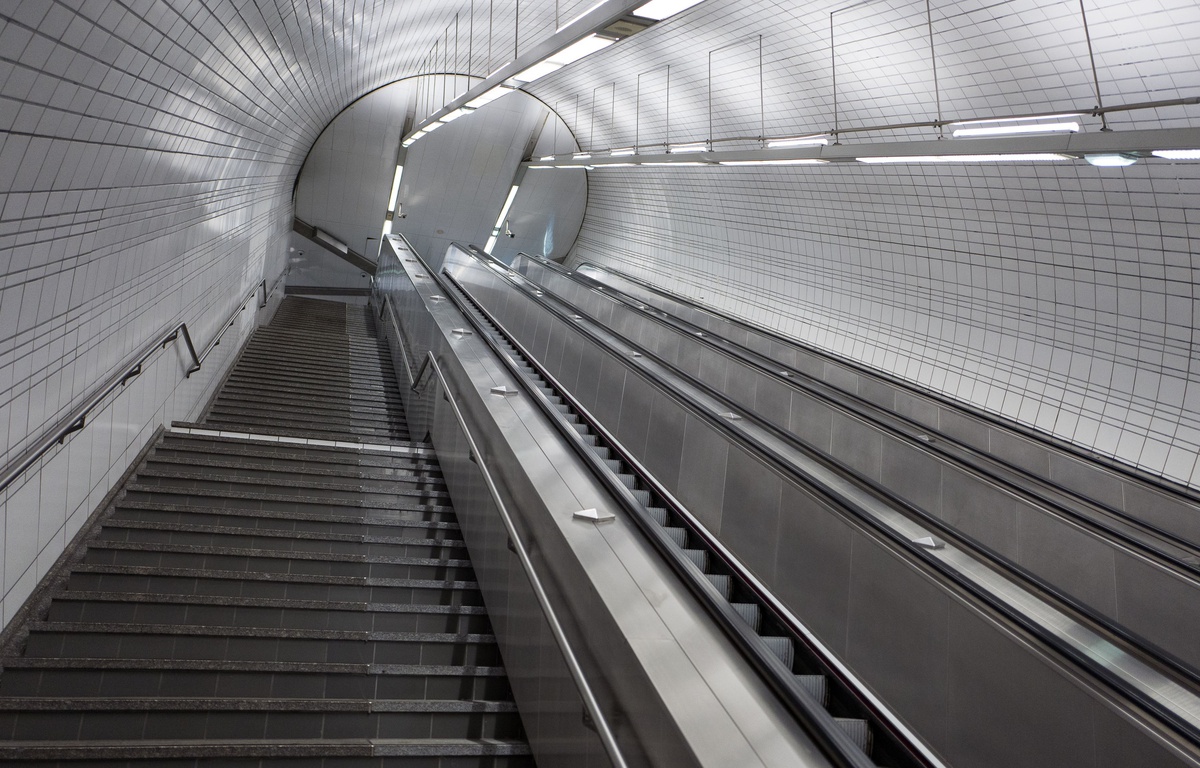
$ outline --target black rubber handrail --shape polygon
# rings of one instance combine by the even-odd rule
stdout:
[[[555,272],[585,288],[598,289],[633,312],[656,324],[686,335],[694,341],[784,384],[802,391],[832,408],[837,408],[868,423],[877,430],[906,441],[937,457],[939,461],[983,477],[1030,503],[1039,504],[1098,536],[1116,541],[1119,545],[1139,552],[1148,559],[1193,579],[1200,577],[1200,546],[1171,532],[1081,495],[1071,489],[1051,484],[1048,480],[992,455],[984,453],[954,438],[854,394],[843,391],[794,367],[779,362],[678,316],[651,310],[643,302],[619,289],[550,262],[543,262]],[[1077,504],[1093,507],[1096,514],[1105,515],[1186,552],[1196,560],[1192,562],[1138,540],[1113,525],[1080,512],[1049,497],[1046,493],[1058,493]],[[892,420],[916,433],[932,433],[938,439],[921,442],[886,420]],[[1021,482],[1000,476],[989,464],[1016,474]],[[966,459],[945,449],[946,445],[971,455]]]
[[[808,345],[774,330],[699,304],[691,299],[615,269],[583,261],[575,268],[587,267],[614,275],[670,300],[675,301],[716,318],[773,339],[835,364],[851,369],[859,375],[884,382],[899,389],[933,401],[945,407],[956,408],[998,429],[1010,432],[1078,459],[1098,463],[1106,470],[1158,492],[1179,497],[1193,504],[1200,504],[1200,492],[1179,483],[1152,474],[1103,454],[1083,449],[1060,438],[1015,422],[1003,419],[968,404],[951,400],[933,390],[924,388]],[[566,271],[566,267],[546,259],[521,253],[523,255]],[[1013,470],[1029,474],[1027,470],[1015,466]],[[1092,503],[1108,506],[1090,498]]]
[[[766,463],[799,482],[833,506],[851,513],[854,518],[936,573],[947,583],[975,598],[996,613],[1024,629],[1057,654],[1072,661],[1130,701],[1147,710],[1192,744],[1200,745],[1200,732],[1175,712],[1133,688],[1103,666],[1066,645],[1039,624],[1007,606],[991,594],[965,580],[922,547],[902,537],[849,500],[837,496],[803,474],[789,460],[748,433],[700,406],[691,406],[694,413],[758,454]],[[735,404],[695,377],[660,360],[659,364],[673,371],[675,376],[743,414],[746,420],[784,440],[811,459],[831,469],[927,528],[937,531],[938,535],[1030,590],[1056,603],[1058,608],[1090,625],[1093,630],[1114,639],[1152,667],[1169,670],[1195,687],[1200,687],[1200,676],[1191,667],[1122,626],[1112,622],[1011,561],[952,528],[926,512],[881,489],[863,484],[839,462],[810,450],[784,430]],[[491,270],[565,324],[574,319],[551,303],[568,304],[560,299],[547,300],[512,276],[516,274],[527,283],[532,281],[477,249],[470,254],[480,261],[489,260],[504,267],[504,271]],[[615,331],[606,331],[628,348],[657,360],[655,353]],[[675,388],[655,373],[639,367],[634,369],[662,392]],[[576,321],[570,323],[603,348],[610,346],[592,330]],[[573,307],[571,312],[586,317],[582,310]],[[690,399],[680,394],[683,402]]]
[[[642,506],[541,391],[534,386],[486,328],[482,326],[471,310],[477,311],[495,329],[606,444],[645,482],[678,520],[689,521],[691,517],[634,457],[530,354],[528,350],[448,272],[440,274],[455,290],[446,290],[449,297],[560,433],[612,494],[707,611],[779,697],[831,761],[841,768],[875,768],[875,764],[833,720],[833,716],[797,683],[792,672],[762,644],[758,636],[645,511]],[[938,765],[920,757],[923,751],[899,734],[859,695],[856,716],[866,716],[881,742],[890,736],[894,745],[879,745],[897,767]],[[706,534],[689,526],[690,531],[707,544],[706,549],[720,559],[735,576],[745,572],[744,566],[728,558],[722,547],[713,547]],[[834,664],[821,663],[822,672],[844,687],[846,679]],[[794,632],[792,640],[811,650],[802,633]],[[741,578],[743,588],[758,592],[756,585]],[[775,617],[782,627],[791,627],[783,617]],[[465,306],[456,294],[460,293],[471,306]],[[769,612],[773,601],[762,601]]]
[[[0,492],[6,489],[56,445],[62,445],[70,435],[81,430],[87,425],[90,414],[100,406],[108,396],[142,373],[144,364],[154,355],[182,336],[192,362],[185,374],[185,378],[200,370],[204,361],[221,340],[226,331],[234,324],[237,316],[261,289],[264,298],[258,309],[264,308],[269,298],[286,276],[286,272],[277,279],[274,286],[268,292],[265,279],[250,292],[201,353],[197,354],[187,323],[181,322],[170,330],[147,344],[132,364],[123,367],[105,384],[94,391],[83,404],[49,430],[33,445],[6,467],[0,478]]]

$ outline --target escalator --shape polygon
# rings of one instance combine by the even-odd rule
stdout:
[[[665,479],[666,489],[699,511],[700,521],[799,616],[806,618],[921,735],[956,764],[1087,765],[1096,745],[1146,765],[1194,764],[1196,757],[1196,687],[1189,668],[1113,624],[932,518],[858,482],[850,472],[802,449],[743,406],[663,361],[646,333],[594,321],[582,305],[560,304],[549,292],[464,248],[447,257],[446,271],[568,389],[576,392],[581,404],[631,448],[634,457]],[[709,478],[689,470],[688,451],[704,453]],[[684,450],[671,464],[660,457],[673,441]],[[997,733],[997,722],[1004,731],[1024,733],[1022,740],[1006,740]],[[1011,691],[1038,692],[1021,707]],[[780,515],[780,482],[789,514]],[[1072,752],[1090,739],[1092,748]],[[737,481],[735,492],[723,475]]]
[[[520,255],[513,265],[523,272],[550,270],[572,276],[609,294],[732,345],[743,352],[772,361],[792,375],[830,386],[911,426],[914,433],[951,447],[958,455],[979,461],[986,469],[1019,482],[1026,481],[1065,503],[1092,507],[1095,513],[1129,525],[1150,536],[1194,548],[1200,545],[1200,496],[1190,489],[1147,476],[1059,440],[934,395],[759,326],[703,306],[644,281],[608,268],[584,262],[571,271],[539,257]]]
[[[1200,611],[1180,610],[1180,606],[1200,605],[1200,546],[1130,515],[1087,501],[1053,484],[1015,471],[1010,465],[877,406],[867,400],[726,339],[721,334],[657,312],[614,289],[537,262],[537,286],[569,304],[566,310],[588,316],[627,342],[640,343],[681,374],[699,378],[732,408],[753,414],[829,464],[949,528],[1125,630],[1161,657],[1173,659],[1192,679],[1200,665]]]

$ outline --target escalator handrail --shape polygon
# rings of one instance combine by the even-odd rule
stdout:
[[[601,480],[684,583],[688,587],[790,709],[805,729],[837,764],[855,768],[874,768],[874,764],[835,723],[827,710],[813,702],[794,679],[781,674],[789,671],[756,641],[758,636],[738,617],[710,583],[692,570],[697,567],[677,550],[669,538],[648,517],[630,491],[609,470],[556,409],[523,377],[513,362],[449,291],[450,297],[581,458]],[[741,563],[707,531],[601,423],[529,353],[527,349],[451,275],[443,271],[442,277],[450,281],[573,409],[663,501],[715,555],[751,590],[792,634],[818,656],[818,664],[850,690],[865,711],[868,720],[888,731],[916,765],[941,766],[940,761],[836,660],[819,641],[790,614]]]
[[[1200,730],[1179,716],[1175,711],[1131,686],[1104,666],[1062,642],[1038,622],[1010,608],[989,592],[967,581],[919,545],[902,537],[851,500],[837,497],[818,483],[807,478],[788,460],[753,436],[735,428],[731,423],[696,405],[691,410],[697,415],[751,449],[777,470],[798,481],[836,507],[850,512],[854,518],[883,536],[896,547],[940,575],[946,582],[971,595],[994,611],[1023,628],[1061,656],[1069,659],[1131,701],[1153,713],[1177,733],[1194,744],[1200,744]],[[1029,586],[1030,591],[1041,594],[1060,603],[1066,611],[1082,616],[1096,628],[1133,646],[1149,667],[1167,668],[1196,685],[1197,673],[1187,665],[1121,626],[1114,624],[1014,563],[951,528],[922,510],[879,489],[870,490],[894,507],[903,510],[977,559],[993,562],[995,570]],[[855,477],[835,461],[815,454],[789,437],[785,431],[740,406],[730,405],[745,414],[745,419],[791,443],[799,450],[853,481]],[[578,323],[567,323],[567,314],[551,305],[550,301],[527,290],[512,277],[513,270],[505,265],[507,272],[498,275],[563,322],[577,328],[603,348],[609,346],[590,329]],[[689,374],[676,370],[675,375],[720,401],[729,403],[728,399]],[[642,367],[631,367],[661,389],[669,390],[674,388],[657,374]],[[656,359],[653,352],[615,331],[605,330],[631,349]]]
[[[426,360],[434,374],[441,383],[443,392],[452,410],[477,466],[504,525],[513,550],[517,555],[577,688],[589,717],[614,768],[627,768],[627,764],[607,719],[604,715],[569,641],[506,505],[458,403],[458,398],[452,394],[449,383],[431,350],[427,355]]]
[[[1081,448],[1053,435],[1031,428],[1014,421],[1003,420],[990,413],[966,403],[950,400],[936,391],[913,384],[811,346],[771,329],[702,305],[688,298],[617,270],[581,260],[575,268],[588,267],[627,280],[663,297],[680,303],[719,319],[770,338],[854,371],[859,375],[885,382],[890,386],[933,401],[941,406],[959,409],[994,428],[1015,434],[1083,461],[1099,463],[1105,470],[1151,490],[1180,498],[1193,505],[1200,505],[1200,491],[1149,473],[1137,467],[1125,464],[1113,457]],[[518,254],[543,262],[563,271],[570,271],[561,264],[522,252]],[[1088,499],[1104,506],[1104,502]],[[1015,467],[1019,471],[1028,472]]]
[[[984,464],[991,462],[1017,474],[1031,484],[1046,486],[1050,481],[997,457],[985,454],[953,437],[927,427],[901,414],[889,411],[855,394],[838,390],[832,385],[816,379],[803,371],[772,360],[765,355],[674,315],[652,312],[639,300],[620,289],[605,285],[586,275],[570,272],[554,264],[553,271],[585,288],[597,289],[637,314],[657,324],[687,336],[692,340],[784,384],[867,422],[877,429],[911,443],[915,439],[872,413],[881,411],[914,431],[937,434],[939,440],[915,446],[937,456],[939,460],[984,477],[988,480],[1049,509],[1099,536],[1116,540],[1120,546],[1134,550],[1168,568],[1183,572],[1193,579],[1200,578],[1200,560],[1193,563],[1149,545],[1102,521],[1086,516],[1042,494],[1041,489],[1024,487],[1013,481],[1000,477]],[[1053,489],[1081,503],[1099,507],[1106,514],[1182,550],[1200,556],[1200,548],[1173,533],[1083,496],[1068,488],[1057,487]],[[942,448],[942,444],[955,446],[960,450],[981,457],[978,464],[956,456]],[[778,368],[789,369],[789,376],[779,375]],[[696,336],[689,328],[704,333],[703,337]],[[836,390],[836,395],[826,393],[825,389]]]

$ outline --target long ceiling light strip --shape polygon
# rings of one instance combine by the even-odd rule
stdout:
[[[507,217],[512,205],[519,190],[519,185],[513,185],[500,212],[495,225],[484,249],[488,253],[492,253],[498,239],[505,227]]]
[[[1078,121],[1037,124],[1014,124],[980,125],[969,127],[956,128],[952,132],[953,138],[963,138],[993,136],[1010,136],[1068,132],[1073,133],[1079,132],[1082,126]]]
[[[812,166],[847,162],[867,164],[961,164],[1069,162],[1082,160],[1101,168],[1125,167],[1146,159],[1181,161],[1200,161],[1200,129],[1189,128],[1096,133],[1086,134],[1071,132],[1057,134],[910,142],[881,142],[847,145],[822,145],[816,142],[820,135],[767,141],[768,148],[713,151],[702,142],[657,146],[652,153],[640,152],[635,147],[621,147],[604,152],[599,150],[544,156],[527,164],[528,168],[624,168],[642,166],[666,167],[725,166]],[[798,142],[782,146],[777,142]]]
[[[981,154],[969,155],[965,154],[894,156],[870,156],[856,157],[855,161],[863,163],[980,163],[997,162],[1036,162],[1074,160],[1072,156],[1056,153],[997,153],[995,154]]]
[[[402,144],[405,148],[448,123],[562,68],[608,47],[615,42],[696,5],[703,0],[654,0],[634,4],[626,0],[601,0],[563,27],[524,57],[519,57],[501,66],[475,87],[427,117],[415,131],[404,137]],[[630,16],[636,17],[636,23],[623,25],[625,32],[615,32],[615,22],[623,19],[628,23]],[[634,33],[627,32],[629,26],[637,28]]]

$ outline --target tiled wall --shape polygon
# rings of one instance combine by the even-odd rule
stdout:
[[[1183,483],[1200,487],[1200,371],[1196,366],[1195,330],[1200,308],[1195,292],[1200,236],[1200,166],[1162,164],[1111,171],[1092,168],[998,167],[895,169],[866,168],[753,171],[730,169],[590,174],[588,213],[573,257],[609,265],[823,348]]]
[[[584,226],[570,259],[604,263],[894,375],[1180,482],[1200,487],[1200,380],[1194,337],[1200,225],[1200,164],[1145,160],[1127,169],[1098,169],[1085,164],[946,167],[908,165],[883,167],[622,169],[589,172],[589,203]],[[533,91],[548,103],[567,102],[573,93],[613,93],[594,111],[588,98],[564,115],[586,148],[601,149],[632,144],[726,138],[757,129],[755,118],[769,137],[826,131],[835,124],[829,18],[834,20],[838,123],[842,128],[934,118],[939,97],[943,117],[978,117],[1086,109],[1097,103],[1078,1],[932,2],[933,57],[925,2],[801,3],[768,14],[762,4],[712,0],[537,84]],[[1192,2],[1088,0],[1086,6],[1102,96],[1106,105],[1191,97],[1200,93],[1200,6]],[[1112,114],[1108,126],[1120,130],[1200,126],[1200,106],[1177,106]],[[845,143],[936,138],[936,128],[846,134]],[[764,37],[761,81],[754,59],[759,34]],[[1100,130],[1100,118],[1084,115],[1084,131]],[[670,67],[669,101],[660,75]],[[754,103],[761,82],[763,110]]]
[[[6,0],[0,3],[0,467],[6,466],[118,371],[152,339],[184,320],[200,346],[207,342],[254,284],[273,281],[285,268],[295,175],[320,133],[339,111],[373,89],[436,65],[437,70],[485,74],[512,54],[516,22],[515,3],[380,3],[375,0],[300,0],[284,3],[225,0],[139,0],[119,3],[70,0]],[[194,417],[252,321],[248,309],[200,373],[185,381],[179,349],[169,349],[96,416],[94,423],[28,473],[1,498],[3,620],[7,620],[159,422]],[[521,9],[522,46],[543,38],[558,12],[569,18],[582,8],[582,0]],[[389,183],[393,156],[382,162]]]

